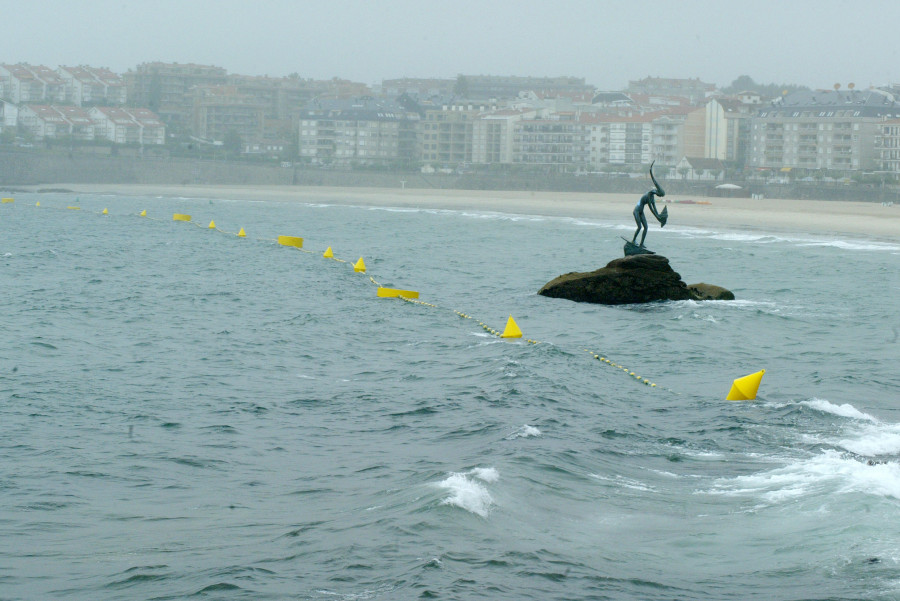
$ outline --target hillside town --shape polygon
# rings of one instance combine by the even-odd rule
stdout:
[[[0,144],[35,152],[59,146],[81,152],[195,157],[218,156],[331,168],[406,169],[427,173],[512,168],[548,173],[594,174],[617,177],[646,171],[648,164],[669,179],[716,181],[735,175],[779,181],[836,181],[867,176],[895,181],[900,175],[900,85],[858,89],[851,83],[824,90],[793,89],[769,98],[754,90],[723,91],[698,79],[647,78],[632,81],[621,91],[598,91],[582,78],[462,75],[449,79],[392,79],[375,86],[341,79],[313,80],[294,74],[283,77],[238,75],[212,65],[150,62],[118,75],[107,68],[0,63]]]

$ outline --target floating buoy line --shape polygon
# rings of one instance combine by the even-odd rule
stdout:
[[[523,338],[523,333],[511,314],[502,331],[496,329],[466,313],[452,310],[460,319],[475,321],[485,332],[502,339],[521,339],[525,342],[533,345],[542,344],[538,340]],[[735,380],[725,400],[754,400],[765,369]],[[370,274],[369,279],[376,287],[376,297],[398,299],[404,302],[441,310],[443,308],[435,304],[419,300],[420,295],[419,291],[383,287]],[[671,389],[659,386],[655,383],[607,357],[588,349],[582,349],[598,361],[622,372],[637,382],[652,388],[659,388],[679,394]],[[190,214],[174,213],[171,220],[190,223],[200,228],[211,230],[241,238],[247,238],[246,232],[242,226],[237,233],[219,229],[212,219],[207,226],[193,222]],[[316,253],[303,248],[304,240],[301,236],[280,235],[275,239],[258,238],[255,240],[271,242],[309,254]],[[366,266],[362,255],[352,266],[355,273],[366,274]],[[343,263],[348,261],[335,257],[331,246],[327,246],[321,257]],[[165,221],[148,215],[146,210],[142,210],[137,216],[154,221]],[[1,204],[14,203],[14,198],[4,197]],[[82,210],[78,205],[68,205],[65,210]],[[104,208],[98,215],[109,215],[108,209]],[[42,206],[38,200],[36,207]],[[44,207],[52,209],[61,207]]]

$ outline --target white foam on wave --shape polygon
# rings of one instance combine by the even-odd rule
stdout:
[[[611,483],[619,487],[645,492],[656,492],[654,487],[639,480],[625,477],[620,475],[610,476],[605,476],[591,473],[590,476],[598,480]]]
[[[519,428],[513,433],[506,438],[510,440],[517,438],[539,437],[542,435],[541,431],[536,427],[525,424]]]
[[[692,300],[674,301],[670,303],[673,308],[701,308],[713,306],[722,310],[733,310],[752,309],[776,313],[782,311],[778,304],[772,301],[765,301],[740,299],[726,301],[710,300]],[[683,315],[674,319],[679,319],[686,317]]]
[[[714,232],[707,236],[711,239],[732,242],[743,242],[759,244],[770,244],[778,242],[782,239],[769,234],[753,234],[733,232]]]
[[[458,212],[463,217],[487,220],[521,222],[542,222],[547,220],[545,216],[523,214],[505,213],[486,211],[478,211],[476,212],[464,210]]]
[[[689,238],[704,238],[721,241],[754,244],[762,244],[785,243],[801,247],[832,247],[842,250],[888,252],[896,253],[900,251],[900,246],[894,243],[860,239],[814,237],[762,231],[754,232],[744,232],[732,230],[714,230],[699,228],[681,227],[669,227],[669,233],[682,235]]]
[[[469,472],[472,476],[488,483],[492,483],[499,480],[499,473],[495,468],[491,467],[492,468],[475,468]]]
[[[476,468],[466,473],[453,472],[444,480],[437,484],[438,487],[449,491],[450,495],[441,504],[456,506],[487,519],[494,501],[486,486],[477,480],[487,483],[495,483],[499,478],[499,474],[495,468]]]
[[[861,240],[848,240],[836,239],[834,240],[820,240],[800,242],[796,245],[803,247],[832,247],[844,250],[875,251],[883,251],[896,252],[900,251],[900,246],[895,244]]]
[[[872,465],[834,450],[827,450],[820,454],[773,470],[729,479],[719,479],[707,493],[729,496],[749,496],[757,498],[766,504],[776,504],[807,496],[859,493],[900,500],[900,464],[893,462]]]
[[[850,404],[835,404],[823,399],[814,398],[801,404],[825,413],[845,418],[852,421],[842,425],[838,435],[832,433],[809,436],[814,442],[829,444],[859,456],[867,457],[890,456],[900,455],[900,424],[882,422],[877,418],[856,408]]]
[[[808,401],[804,401],[799,404],[808,406],[816,410],[848,418],[873,422],[879,422],[876,418],[857,409],[849,404],[837,405],[823,399],[814,398]]]
[[[839,440],[835,444],[855,454],[869,457],[874,456],[883,456],[888,455],[893,456],[900,455],[900,425],[879,423],[870,425],[852,433],[852,435]]]

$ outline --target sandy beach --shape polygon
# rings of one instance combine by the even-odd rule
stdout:
[[[278,186],[148,185],[111,184],[56,184],[52,186],[32,186],[34,191],[47,188],[85,194],[112,194],[134,196],[191,197],[294,202],[323,202],[364,206],[403,207],[493,211],[507,213],[619,220],[630,225],[633,221],[631,214],[638,195],[580,193],[354,188]],[[673,194],[657,201],[659,209],[668,206],[669,225],[693,227],[715,227],[740,230],[788,231],[827,235],[863,235],[895,241],[900,239],[900,206],[885,206],[876,202],[849,202],[805,200],[681,197]],[[647,210],[651,229],[659,226]]]

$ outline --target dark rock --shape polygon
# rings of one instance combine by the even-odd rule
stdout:
[[[730,291],[722,287],[714,285],[702,283],[688,285],[688,289],[694,298],[694,300],[735,300],[734,294]]]
[[[640,254],[613,260],[601,269],[586,273],[571,273],[559,276],[542,287],[538,294],[556,298],[563,298],[575,301],[605,304],[620,304],[643,303],[664,300],[687,300],[692,298],[685,283],[681,281],[680,275],[673,271],[666,256],[653,254]]]
[[[656,254],[639,254],[613,260],[604,267],[593,272],[564,274],[549,282],[540,289],[538,293],[549,297],[609,305],[643,303],[667,300],[709,300],[708,295],[721,299],[734,298],[733,294],[723,288],[704,284],[693,285],[697,290],[693,291],[682,281],[680,275],[672,269],[667,258]]]

